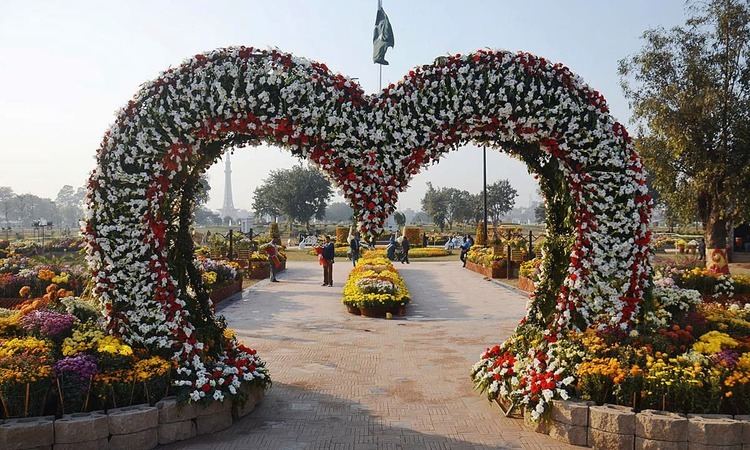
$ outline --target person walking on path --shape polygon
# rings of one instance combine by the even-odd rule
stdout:
[[[388,245],[386,249],[386,254],[387,258],[391,261],[395,261],[395,255],[397,243],[396,240],[395,235],[391,234]]]
[[[355,267],[360,256],[361,247],[361,243],[359,233],[356,231],[349,241],[350,249],[350,253],[352,262]]]
[[[408,255],[410,248],[410,244],[408,238],[405,236],[403,236],[401,244],[402,254],[400,260],[400,261],[403,265],[403,263],[409,264],[409,260]]]
[[[266,252],[268,258],[270,273],[270,282],[279,282],[276,278],[277,270],[277,266],[280,265],[280,260],[278,254],[278,248],[273,240],[262,246],[262,250]]]
[[[333,268],[335,252],[335,248],[330,236],[326,235],[325,239],[325,243],[322,248],[321,257],[322,255],[323,275],[324,278],[322,286],[326,286],[333,287]]]
[[[699,256],[699,260],[705,260],[706,256],[706,246],[704,238],[701,238],[698,242],[697,248]]]
[[[428,238],[426,233],[427,232],[423,233],[422,242],[422,246],[425,248],[429,247],[428,246]]]
[[[467,235],[462,245],[461,246],[460,259],[463,263],[463,267],[466,267],[467,256],[468,252],[473,245],[473,240],[471,236]]]

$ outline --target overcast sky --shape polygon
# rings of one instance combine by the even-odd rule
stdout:
[[[377,0],[169,1],[76,1],[0,0],[0,185],[9,185],[18,193],[30,193],[53,198],[63,184],[82,185],[94,165],[94,155],[105,130],[114,118],[114,112],[132,97],[139,85],[186,57],[213,48],[232,45],[273,47],[325,63],[333,70],[358,79],[367,93],[378,90],[378,69],[372,62],[372,36]],[[617,60],[638,50],[641,31],[654,26],[669,27],[684,21],[683,0],[631,0],[627,1],[585,0],[510,1],[382,0],[394,30],[396,46],[385,57],[391,64],[383,69],[383,84],[397,81],[413,66],[428,63],[444,53],[466,52],[485,47],[529,51],[569,66],[608,99],[613,115],[625,123],[629,118],[629,111],[618,84]],[[481,191],[481,151],[470,146],[452,154],[414,178],[409,189],[401,196],[399,207],[418,209],[427,180],[438,186],[455,186],[475,192]],[[232,156],[235,206],[249,209],[253,190],[272,168],[289,167],[297,161],[279,148],[259,147],[239,150]],[[518,205],[527,205],[531,197],[536,198],[536,186],[523,164],[496,151],[488,152],[488,181],[507,178],[519,192]],[[223,197],[223,165],[217,164],[208,171],[213,188],[209,207],[220,208]]]

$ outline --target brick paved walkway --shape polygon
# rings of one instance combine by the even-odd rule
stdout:
[[[320,286],[322,272],[316,263],[291,262],[288,271],[280,276],[282,283],[272,284],[264,281],[245,291],[240,299],[226,304],[221,311],[245,342],[258,349],[270,369],[274,383],[264,402],[251,414],[224,432],[201,437],[168,448],[213,449],[422,449],[567,448],[549,437],[522,430],[519,421],[502,418],[499,409],[474,391],[467,372],[487,345],[496,343],[508,335],[523,313],[526,299],[512,291],[484,280],[481,276],[461,269],[458,262],[420,262],[399,266],[414,299],[405,320],[368,319],[348,314],[340,301],[342,286],[351,267],[345,260],[335,264],[334,288]]]

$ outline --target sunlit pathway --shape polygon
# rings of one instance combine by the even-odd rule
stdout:
[[[420,262],[399,266],[414,299],[406,319],[388,321],[350,316],[340,302],[342,286],[351,267],[345,260],[335,264],[334,287],[321,287],[321,268],[315,263],[291,262],[280,284],[262,282],[244,292],[242,298],[226,304],[221,311],[245,342],[258,349],[270,368],[274,383],[263,404],[229,430],[189,441],[169,448],[220,449],[272,448],[277,449],[415,449],[564,448],[561,444],[544,436],[523,430],[518,422],[501,417],[500,410],[474,391],[467,373],[485,347],[508,335],[523,313],[526,298],[461,268],[458,262]]]

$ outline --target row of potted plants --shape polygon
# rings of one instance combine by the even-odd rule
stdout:
[[[366,251],[352,270],[344,286],[342,301],[350,313],[363,315],[369,317],[383,317],[388,313],[400,315],[405,314],[406,307],[410,301],[409,292],[403,279],[390,261],[377,252]]]

